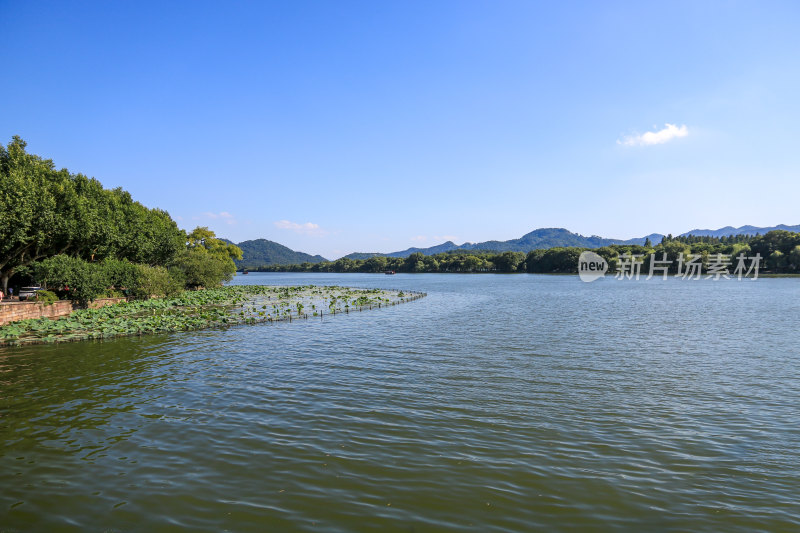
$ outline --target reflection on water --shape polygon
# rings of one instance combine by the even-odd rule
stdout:
[[[517,275],[309,275],[252,273],[236,282],[280,284],[325,284],[412,289],[428,292],[427,298],[398,307],[309,321],[96,342],[0,349],[0,528],[51,530],[55,528],[156,530],[182,527],[215,530],[314,529],[333,530],[462,528],[467,530],[600,527],[604,529],[783,530],[800,528],[796,488],[800,473],[798,332],[800,281],[769,278],[755,282],[603,281],[583,285],[576,277]]]

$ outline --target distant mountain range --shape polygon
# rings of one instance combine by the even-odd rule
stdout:
[[[557,247],[575,247],[596,248],[616,244],[643,245],[648,238],[654,244],[660,242],[664,235],[655,233],[639,238],[624,240],[605,238],[593,235],[588,237],[575,233],[563,228],[541,228],[533,231],[519,238],[506,241],[489,241],[478,243],[466,243],[458,245],[450,241],[427,248],[419,248],[413,247],[402,251],[387,253],[353,253],[344,257],[352,259],[366,259],[373,256],[406,257],[413,253],[418,252],[429,255],[457,250],[511,251],[526,252],[535,249]],[[748,225],[737,228],[729,226],[715,230],[701,229],[692,230],[681,235],[709,236],[718,237],[743,234],[750,235],[762,234],[774,230],[784,230],[796,232],[800,232],[800,225],[793,226],[781,225],[769,227],[757,227]]]
[[[509,251],[527,252],[534,249],[558,247],[576,247],[597,248],[614,244],[644,244],[648,237],[654,243],[661,241],[663,234],[652,234],[645,237],[626,240],[610,239],[597,236],[585,236],[571,232],[563,228],[541,228],[533,231],[519,238],[506,241],[489,241],[478,243],[466,243],[458,245],[450,241],[428,248],[418,248],[414,247],[401,251],[383,254],[379,253],[360,253],[350,254],[344,257],[352,259],[363,259],[379,255],[391,257],[407,257],[411,254],[417,252],[429,255],[457,250],[477,250],[502,252]]]
[[[780,224],[776,226],[768,227],[757,227],[748,225],[737,228],[731,226],[727,226],[716,230],[700,229],[695,229],[680,235],[683,236],[693,235],[698,236],[707,236],[718,237],[734,235],[749,235],[753,236],[757,234],[763,235],[767,232],[775,230],[784,230],[794,232],[800,232],[800,225],[790,226]]]
[[[276,242],[264,239],[258,239],[245,241],[238,243],[234,243],[226,239],[222,239],[229,243],[236,244],[243,252],[243,259],[235,262],[238,269],[252,269],[261,266],[274,265],[299,264],[305,262],[316,263],[328,260],[320,255],[310,255],[302,252],[298,252]]]
[[[639,238],[624,240],[604,238],[595,235],[587,237],[562,228],[542,228],[533,231],[519,238],[505,241],[487,241],[479,243],[465,243],[458,245],[451,241],[427,248],[412,247],[405,250],[388,253],[352,253],[343,257],[351,259],[366,259],[376,256],[399,257],[406,258],[412,253],[419,252],[428,255],[457,250],[510,251],[527,252],[534,249],[558,247],[573,247],[596,248],[616,244],[643,245],[648,238],[654,244],[659,243],[664,235],[655,233]],[[252,269],[262,266],[272,265],[299,264],[305,262],[316,263],[328,260],[320,255],[311,255],[293,250],[276,242],[264,239],[256,239],[235,243],[243,250],[243,260],[236,261],[237,269]],[[768,227],[757,227],[748,225],[737,228],[729,226],[714,230],[706,229],[695,229],[680,235],[685,236],[691,235],[719,237],[733,235],[751,235],[762,234],[774,230],[785,230],[800,233],[800,225],[791,226],[783,225]],[[223,238],[227,242],[233,242]]]

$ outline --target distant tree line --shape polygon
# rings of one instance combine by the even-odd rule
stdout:
[[[360,272],[373,273],[389,271],[402,272],[449,272],[466,273],[485,272],[508,273],[522,272],[535,273],[577,273],[579,255],[589,248],[573,247],[557,247],[545,249],[538,249],[527,252],[494,252],[458,250],[426,256],[418,251],[405,258],[378,256],[362,259],[343,258],[333,261],[292,265],[269,265],[255,270],[266,272]],[[800,234],[777,229],[762,236],[700,237],[666,237],[657,245],[647,242],[643,245],[613,245],[592,249],[609,263],[609,270],[614,272],[622,254],[641,255],[644,261],[643,270],[649,269],[650,256],[654,253],[659,261],[665,253],[667,260],[672,262],[670,269],[676,272],[680,253],[686,259],[701,255],[704,266],[708,264],[709,257],[719,254],[735,257],[742,253],[748,257],[758,254],[762,257],[761,267],[765,270],[780,273],[800,272]]]
[[[98,180],[64,170],[56,170],[52,161],[27,153],[25,142],[16,135],[7,146],[0,145],[0,285],[6,293],[10,281],[22,285],[43,283],[65,297],[84,303],[107,294],[124,293],[141,297],[163,295],[187,288],[216,285],[231,278],[235,271],[234,259],[241,259],[241,249],[218,239],[206,228],[198,228],[188,234],[178,226],[166,211],[148,208],[133,200],[130,194],[120,188],[106,190]]]
[[[716,237],[712,236],[702,236],[690,235],[673,237],[671,234],[662,238],[661,244],[668,242],[679,242],[685,244],[705,243],[706,244],[726,244],[747,243],[755,237],[749,235],[743,234]]]

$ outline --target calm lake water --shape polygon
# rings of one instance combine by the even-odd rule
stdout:
[[[537,529],[769,531],[800,530],[800,279],[760,279],[756,281],[600,281],[584,285],[576,276],[486,275],[252,274],[236,278],[235,283],[290,285],[306,284],[413,289],[429,293],[427,298],[399,306],[314,320],[107,341],[0,349],[0,531],[112,530],[163,531],[180,529],[251,531],[283,530],[518,531]]]

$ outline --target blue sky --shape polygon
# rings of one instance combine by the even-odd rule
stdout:
[[[27,140],[30,151],[53,159],[57,166],[98,178],[106,187],[124,187],[145,205],[166,209],[186,229],[202,224],[235,241],[262,237],[332,259],[353,251],[391,251],[453,240],[457,242],[516,238],[538,227],[564,227],[580,233],[624,238],[710,227],[800,223],[800,148],[800,4],[793,2],[373,2],[0,2],[0,44],[3,60],[0,88],[0,140],[6,144],[15,133]]]

